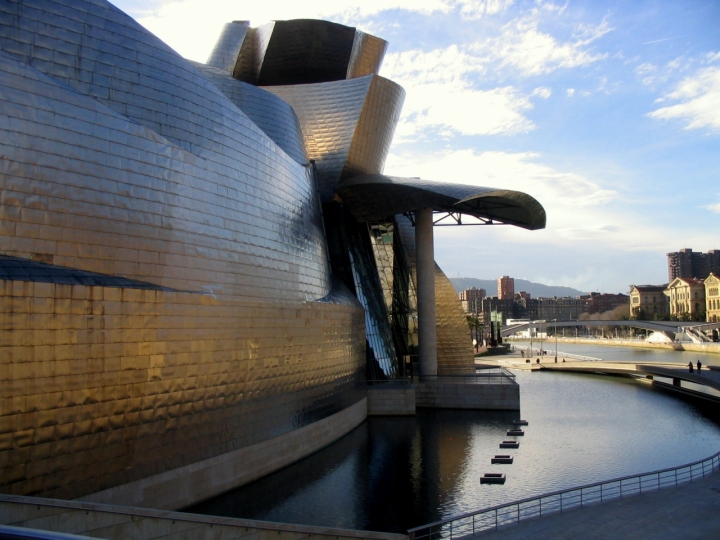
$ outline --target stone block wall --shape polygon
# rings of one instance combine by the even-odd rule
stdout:
[[[75,498],[188,465],[276,437],[335,414],[364,398],[364,389],[357,386],[365,365],[363,312],[353,302],[343,303],[341,294],[334,303],[319,302],[295,303],[232,301],[203,294],[0,280],[0,493]]]
[[[419,409],[423,407],[432,408],[504,410],[520,410],[520,389],[518,384],[513,381],[507,381],[503,384],[465,384],[440,381],[436,381],[413,383],[416,393],[416,405]]]
[[[408,385],[407,387],[384,387],[384,385],[368,386],[368,416],[390,416],[415,415],[416,409],[415,389]]]

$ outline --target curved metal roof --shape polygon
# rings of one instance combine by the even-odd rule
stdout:
[[[356,219],[361,222],[376,221],[395,215],[414,211],[422,208],[431,207],[435,210],[468,215],[481,219],[495,221],[520,227],[531,230],[542,229],[546,224],[546,215],[543,207],[536,199],[522,192],[509,190],[422,180],[418,178],[405,178],[380,175],[362,175],[342,180],[336,191]]]

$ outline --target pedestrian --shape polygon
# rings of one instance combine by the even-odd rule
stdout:
[[[689,372],[692,373],[694,372],[693,366],[692,362],[689,362],[688,366],[689,368]]]
[[[702,365],[700,361],[698,359],[697,364],[697,372],[700,373]]]

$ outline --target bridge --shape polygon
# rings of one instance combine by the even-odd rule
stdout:
[[[685,331],[690,330],[691,334],[695,334],[700,330],[708,330],[720,328],[720,323],[701,323],[685,321],[652,321],[630,320],[572,320],[570,321],[532,321],[510,325],[506,325],[501,328],[501,336],[508,336],[518,332],[532,328],[542,330],[550,328],[575,327],[584,326],[610,326],[639,328],[661,332],[666,331],[675,333],[681,329]]]

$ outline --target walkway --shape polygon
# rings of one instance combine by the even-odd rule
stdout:
[[[494,532],[476,535],[484,540],[506,539],[511,540],[569,540],[573,539],[594,540],[598,539],[629,540],[693,540],[708,539],[717,540],[720,536],[720,474],[715,474],[705,479],[656,492],[647,493],[529,521]]]

